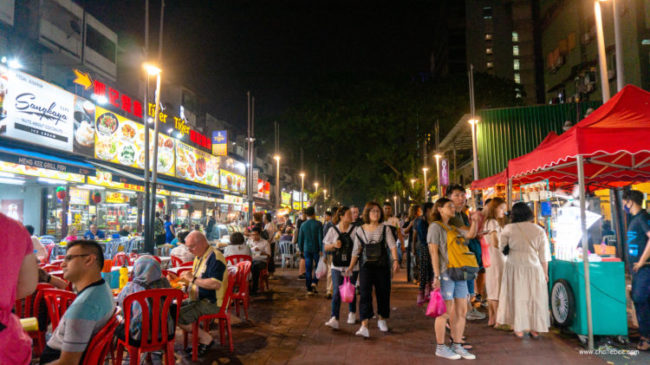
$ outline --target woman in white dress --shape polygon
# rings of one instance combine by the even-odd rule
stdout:
[[[499,302],[496,323],[510,325],[517,337],[522,338],[525,332],[529,332],[532,338],[537,338],[540,332],[547,332],[550,325],[547,287],[548,277],[547,252],[548,240],[546,234],[542,228],[532,223],[533,213],[526,203],[521,202],[514,205],[512,211],[512,223],[504,227],[499,239],[499,249],[502,250],[507,246],[509,250],[505,264],[499,296]]]
[[[491,200],[485,209],[486,217],[483,234],[489,246],[490,266],[486,268],[486,287],[488,303],[488,313],[489,317],[488,326],[495,326],[498,306],[500,289],[505,260],[505,257],[499,249],[499,237],[506,222],[505,213],[507,209],[507,205],[504,199],[498,197]]]

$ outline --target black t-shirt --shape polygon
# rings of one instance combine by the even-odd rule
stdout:
[[[650,214],[643,210],[632,217],[629,222],[627,234],[627,247],[630,263],[634,263],[638,262],[644,251],[648,240],[647,232],[650,231]]]

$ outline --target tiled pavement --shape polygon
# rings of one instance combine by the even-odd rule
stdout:
[[[469,360],[450,361],[437,358],[433,355],[435,342],[432,319],[424,316],[423,309],[415,306],[416,286],[405,283],[403,272],[394,280],[391,301],[391,317],[388,324],[391,330],[388,334],[381,334],[376,326],[376,321],[371,321],[371,338],[367,340],[353,336],[359,325],[346,325],[347,306],[341,306],[341,330],[333,331],[323,324],[329,319],[330,301],[324,298],[324,282],[319,285],[320,294],[314,297],[306,297],[304,287],[304,281],[298,281],[296,270],[277,270],[275,279],[270,281],[272,292],[253,299],[250,310],[250,320],[233,325],[235,351],[231,354],[223,346],[216,346],[201,360],[201,364],[332,364],[438,364],[465,362]],[[468,339],[475,347],[477,358],[471,363],[482,364],[596,364],[606,363],[598,357],[579,354],[580,344],[574,337],[553,333],[544,335],[538,340],[529,339],[519,340],[510,333],[487,328],[487,320],[469,323],[466,333]],[[176,346],[178,363],[192,364],[190,357],[180,357],[182,341],[179,335]]]

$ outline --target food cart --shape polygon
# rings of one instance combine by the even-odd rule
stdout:
[[[621,186],[621,182],[629,183],[650,180],[650,152],[647,144],[650,139],[650,93],[629,84],[610,100],[562,135],[554,137],[530,153],[508,161],[508,187],[541,181],[546,180],[557,186],[564,184],[577,185],[576,207],[572,224],[579,223],[582,252],[550,262],[551,310],[556,324],[568,326],[575,334],[586,335],[589,349],[593,349],[593,335],[627,335],[627,323],[625,299],[625,271],[623,262],[609,261],[591,262],[588,250],[588,218],[586,193],[599,187]]]

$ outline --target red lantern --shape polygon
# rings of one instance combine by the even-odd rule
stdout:
[[[100,203],[101,201],[101,194],[99,192],[95,192],[92,197],[93,202],[96,204]]]
[[[158,206],[158,208],[163,209],[164,207],[164,203],[162,199],[159,199],[157,204]]]
[[[184,204],[184,208],[187,209],[189,209],[191,205],[189,204],[191,203],[187,202]]]
[[[66,197],[66,189],[63,187],[57,187],[56,190],[56,195],[59,200],[64,200]]]

